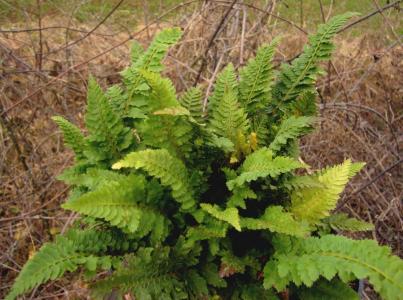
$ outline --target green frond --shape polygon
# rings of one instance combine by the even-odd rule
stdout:
[[[370,223],[356,219],[357,218],[350,218],[347,214],[343,213],[336,213],[338,214],[333,214],[323,220],[323,223],[329,225],[332,229],[336,230],[349,231],[367,231],[372,230],[374,229],[374,225]]]
[[[208,285],[219,288],[223,288],[227,287],[227,284],[225,280],[219,276],[219,271],[217,265],[213,263],[207,263],[201,268],[201,272],[202,276],[206,281]]]
[[[87,146],[85,139],[80,129],[62,117],[60,116],[51,117],[59,127],[62,130],[65,144],[74,151],[77,159],[85,158],[84,152]]]
[[[279,152],[283,147],[288,145],[291,142],[296,141],[300,137],[305,134],[311,129],[314,122],[316,118],[303,116],[299,117],[292,116],[282,121],[282,122],[273,141],[270,144],[268,148],[274,152]]]
[[[112,166],[113,169],[130,168],[143,169],[151,175],[161,180],[162,185],[172,188],[172,195],[181,205],[182,211],[190,211],[195,207],[196,203],[193,197],[193,193],[189,181],[189,176],[186,168],[182,161],[172,155],[165,149],[153,150],[149,149],[144,151],[133,152],[129,154],[123,159]]]
[[[123,118],[123,117],[127,117],[126,113],[129,114],[129,112],[124,111],[128,109],[123,106],[127,103],[127,95],[124,90],[123,88],[118,85],[115,85],[110,87],[106,90],[105,95],[109,102],[112,109],[115,113],[117,115]]]
[[[164,67],[161,62],[166,55],[169,48],[173,45],[180,39],[182,35],[182,31],[177,27],[172,28],[168,28],[163,30],[159,33],[157,35],[144,53],[138,57],[138,58],[134,63],[133,67],[139,69],[143,69],[152,72],[158,73],[163,71]]]
[[[219,220],[226,222],[233,226],[236,230],[241,231],[240,218],[238,212],[238,210],[234,207],[226,208],[225,210],[221,210],[219,206],[206,203],[203,203],[199,205],[202,209],[211,215]]]
[[[255,181],[260,178],[264,178],[269,176],[273,178],[277,177],[281,174],[290,172],[295,169],[304,167],[304,165],[297,161],[292,158],[288,157],[279,156],[273,157],[273,153],[270,149],[266,148],[260,148],[260,149],[247,156],[247,157],[240,168],[240,175],[234,179],[228,181],[227,185],[230,190],[234,189],[235,186],[241,186],[247,182]]]
[[[290,108],[290,112],[292,115],[299,116],[313,116],[313,117],[317,116],[318,112],[316,111],[318,110],[316,101],[318,92],[314,89],[310,90],[309,89],[307,90],[302,92],[296,99],[296,101],[291,103]]]
[[[360,298],[358,294],[347,284],[338,279],[334,278],[329,281],[324,279],[320,279],[314,283],[312,287],[309,288],[305,287],[300,287],[297,291],[298,297],[302,300],[324,300],[322,299],[331,300],[359,300]]]
[[[158,115],[175,116],[190,116],[190,112],[185,108],[181,106],[177,106],[175,107],[169,107],[158,110],[153,112],[153,115]]]
[[[219,73],[215,82],[213,92],[209,98],[208,105],[209,110],[209,114],[215,111],[217,106],[223,101],[224,93],[228,90],[232,90],[236,97],[238,94],[238,84],[235,71],[234,66],[230,63]]]
[[[167,78],[163,78],[159,73],[155,73],[148,71],[144,70],[140,70],[140,74],[142,75],[146,82],[149,86],[151,88],[149,98],[146,105],[148,111],[152,112],[166,108],[173,107],[179,107],[180,105],[176,97],[176,91],[171,80]]]
[[[137,62],[137,61],[144,53],[145,52],[143,48],[138,41],[134,40],[131,45],[130,51],[130,55],[131,63],[134,64]]]
[[[155,148],[164,148],[177,157],[184,158],[191,152],[192,144],[192,127],[191,125],[184,116],[158,115],[150,115],[147,119],[140,123],[137,128],[143,144]]]
[[[207,282],[196,270],[192,269],[190,269],[190,270],[186,272],[185,281],[186,279],[186,285],[188,288],[192,296],[197,299],[201,299],[204,298],[209,295],[207,284]]]
[[[229,277],[236,273],[241,273],[239,274],[245,273],[247,267],[253,269],[252,273],[259,271],[261,271],[261,267],[260,263],[256,257],[250,255],[240,256],[235,255],[230,251],[223,251],[221,259],[220,274],[221,278]]]
[[[99,281],[92,286],[93,293],[92,296],[97,299],[103,299],[114,291],[117,297],[123,297],[124,294],[131,293],[137,299],[167,299],[174,300],[187,299],[187,295],[184,283],[180,281],[174,272],[176,266],[168,247],[162,248],[141,248],[133,255],[127,255],[125,258],[125,263],[120,266],[112,275],[103,280]]]
[[[349,177],[349,178],[353,178],[355,175],[359,173],[366,164],[367,163],[361,162],[355,162],[357,163],[352,163],[350,168]]]
[[[245,67],[240,70],[239,90],[240,96],[239,98],[241,102],[250,116],[254,116],[254,114],[266,108],[271,99],[271,88],[274,82],[274,74],[272,62],[279,39],[275,39],[269,44],[262,45],[257,51],[255,58],[250,59]]]
[[[241,286],[236,290],[235,290],[233,295],[231,296],[231,300],[258,300],[256,299],[263,300],[277,300],[281,299],[277,297],[276,293],[272,290],[267,290],[262,287],[261,284],[249,284]]]
[[[299,286],[303,284],[309,287],[322,276],[328,280],[330,280],[336,275],[345,282],[350,281],[354,277],[359,279],[367,278],[377,292],[385,299],[403,299],[403,262],[396,256],[391,255],[390,249],[386,247],[378,246],[376,242],[372,240],[351,240],[345,237],[328,235],[320,238],[316,238],[312,237],[305,239],[298,240],[294,247],[294,252],[281,252],[281,249],[275,249],[278,251],[274,259],[270,260],[266,265],[264,269],[264,287],[269,288],[274,287],[279,291],[283,290],[290,281]]]
[[[217,238],[224,238],[226,235],[228,227],[226,224],[218,220],[213,219],[215,220],[211,221],[207,224],[196,226],[194,227],[190,227],[187,232],[186,237],[189,243],[193,243],[197,241],[212,239]]]
[[[240,220],[242,228],[246,228],[252,230],[264,230],[266,229],[272,232],[281,233],[293,236],[302,237],[306,236],[310,233],[310,229],[307,223],[296,221],[291,213],[284,212],[282,206],[269,206],[266,210],[262,216],[258,218],[242,218]]]
[[[232,190],[232,195],[228,198],[227,203],[227,207],[239,207],[243,209],[247,209],[246,208],[245,200],[250,199],[257,199],[257,195],[256,194],[252,189],[247,186],[235,186]]]
[[[166,54],[169,48],[179,40],[182,34],[179,28],[174,28],[170,29],[164,29],[156,36],[148,48],[144,53],[137,47],[135,51],[139,50],[139,55],[135,54],[135,58],[132,62],[131,66],[121,72],[123,79],[127,89],[127,96],[120,105],[121,109],[121,116],[124,117],[136,118],[141,112],[141,107],[145,105],[150,92],[150,88],[140,71],[141,70],[148,72],[158,73],[163,70],[162,61]]]
[[[110,159],[119,157],[120,151],[127,149],[133,141],[129,128],[124,127],[123,123],[119,117],[113,110],[108,100],[93,77],[89,79],[87,100],[88,104],[85,119],[86,126],[90,135],[88,138],[92,149],[87,151],[86,156],[89,154],[96,157],[96,160]]]
[[[218,137],[222,137],[228,139],[235,145],[239,143],[237,141],[239,133],[240,134],[246,135],[249,128],[249,124],[246,113],[243,108],[241,108],[239,103],[234,92],[231,88],[227,88],[224,92],[220,102],[217,105],[215,110],[213,110],[211,115],[209,118],[209,127]]]
[[[78,254],[72,242],[63,237],[59,237],[54,243],[45,243],[36,254],[31,258],[28,261],[20,272],[13,285],[11,290],[5,299],[10,300],[16,299],[20,295],[31,290],[43,283],[60,277],[67,271],[72,272],[76,270],[80,264],[85,263],[86,259],[82,254]]]
[[[291,65],[283,64],[276,84],[273,91],[273,97],[277,100],[279,108],[284,111],[288,110],[287,106],[292,105],[301,94],[308,90],[310,91],[314,90],[314,86],[318,75],[322,73],[318,65],[319,62],[330,59],[333,48],[332,39],[337,32],[349,19],[358,14],[354,13],[344,13],[346,14],[336,16],[332,18],[325,24],[319,26],[317,33],[309,37],[309,45],[305,46],[302,54],[291,63]]]
[[[194,119],[194,120],[200,124],[204,124],[203,109],[203,102],[202,104],[203,99],[203,95],[202,90],[198,87],[193,87],[191,88],[185,92],[179,100],[180,104],[190,112],[190,114]]]
[[[318,223],[321,219],[330,215],[330,211],[335,208],[340,195],[348,181],[351,170],[351,160],[347,160],[343,163],[333,167],[324,169],[317,174],[312,176],[324,187],[308,187],[296,190],[291,195],[291,205],[290,210],[298,219],[307,221],[313,224]]]
[[[93,190],[102,185],[111,181],[120,181],[126,178],[126,176],[113,171],[103,169],[93,168],[88,168],[82,173],[74,173],[74,169],[72,170],[73,172],[67,176],[59,176],[59,179],[61,179],[67,184],[75,186],[83,186]]]
[[[317,180],[316,176],[304,175],[306,176],[295,176],[285,181],[283,184],[284,187],[289,190],[300,190],[306,188],[323,188],[326,186],[325,185]]]
[[[137,240],[132,239],[125,235],[119,230],[109,230],[93,228],[88,228],[80,230],[73,228],[68,230],[64,236],[65,237],[72,242],[77,252],[82,253],[89,255],[91,254],[102,255],[106,254],[109,252],[124,251],[128,251],[137,248]]]
[[[106,183],[99,188],[91,192],[85,194],[62,205],[62,207],[85,215],[106,220],[112,225],[131,233],[139,231],[145,235],[149,233],[152,228],[143,232],[142,227],[146,226],[150,227],[150,223],[155,224],[157,219],[164,218],[161,214],[149,207],[145,207],[142,203],[146,197],[145,190],[145,182],[144,177],[132,175],[120,181],[113,181]]]

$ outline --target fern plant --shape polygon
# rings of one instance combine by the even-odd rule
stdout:
[[[315,118],[315,80],[322,72],[318,63],[330,57],[333,46],[330,40],[353,14],[349,13],[332,18],[312,36],[300,57],[275,72],[271,63],[278,40],[260,47],[255,57],[240,72],[239,80],[233,65],[228,65],[218,77],[205,114],[202,109],[203,91],[198,86],[177,97],[172,81],[160,75],[163,68],[161,62],[168,48],[180,38],[182,32],[175,28],[162,31],[145,52],[137,43],[133,47],[130,66],[122,72],[123,83],[103,91],[92,77],[89,81],[87,113],[85,119],[88,134],[84,135],[77,127],[61,117],[53,118],[64,134],[65,142],[76,154],[75,164],[60,175],[60,179],[71,185],[70,195],[63,207],[81,216],[65,234],[46,244],[28,261],[19,274],[6,299],[11,300],[46,282],[61,277],[64,273],[84,270],[80,274],[88,281],[94,298],[121,297],[129,293],[137,299],[277,299],[290,297],[294,299],[359,299],[349,282],[366,277],[383,299],[403,299],[403,262],[386,247],[379,246],[372,240],[354,240],[334,234],[338,231],[372,230],[372,225],[349,217],[345,214],[331,214],[348,181],[364,166],[347,160],[337,165],[313,172],[298,157],[298,140],[313,129]]]

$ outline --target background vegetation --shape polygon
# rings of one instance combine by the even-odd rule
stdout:
[[[105,86],[120,81],[119,70],[129,63],[129,45],[133,38],[146,46],[154,33],[164,27],[178,25],[185,30],[184,38],[166,59],[167,73],[175,82],[177,90],[181,91],[199,81],[209,93],[217,72],[230,61],[238,68],[255,53],[257,46],[280,35],[282,39],[281,47],[276,56],[276,63],[285,62],[298,55],[306,38],[306,32],[312,32],[317,25],[332,16],[345,11],[361,11],[361,21],[345,29],[336,39],[337,49],[333,61],[326,66],[328,74],[319,82],[321,121],[320,128],[303,142],[303,160],[315,167],[340,163],[344,157],[351,157],[357,161],[367,161],[367,166],[348,188],[338,209],[375,224],[376,229],[370,234],[381,243],[390,245],[398,255],[402,256],[402,143],[403,107],[401,86],[402,78],[402,53],[401,38],[403,31],[400,12],[401,1],[366,0],[354,1],[344,0],[226,1],[120,1],[0,0],[0,7],[0,260],[0,299],[28,257],[57,232],[64,232],[75,217],[59,209],[59,203],[66,197],[67,187],[54,178],[73,161],[71,152],[64,148],[59,132],[50,117],[54,115],[64,115],[75,123],[82,124],[86,86],[89,72]],[[51,298],[85,297],[86,289],[81,282],[61,282],[44,287],[40,294]],[[376,298],[367,288],[362,297]],[[38,300],[39,291],[34,291],[30,297]]]

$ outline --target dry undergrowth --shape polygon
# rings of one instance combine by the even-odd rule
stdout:
[[[38,35],[34,33],[10,33],[0,35],[0,112],[8,112],[1,115],[0,134],[0,299],[4,295],[23,263],[44,242],[50,240],[55,233],[65,230],[75,217],[58,208],[69,190],[54,177],[72,162],[72,155],[63,145],[61,137],[50,117],[54,115],[62,115],[81,125],[85,99],[85,85],[89,73],[93,73],[104,86],[119,81],[119,72],[128,62],[129,47],[127,43],[95,60],[84,64],[83,68],[60,75],[73,65],[86,61],[128,37],[126,32],[114,33],[102,24],[98,30],[73,47],[46,54],[65,45],[65,31],[45,30],[42,37],[43,53],[41,61],[32,49],[37,51]],[[321,118],[316,132],[304,140],[302,158],[315,168],[340,162],[345,157],[367,162],[367,166],[346,190],[339,209],[376,224],[376,231],[361,235],[376,238],[380,243],[390,245],[398,255],[402,255],[402,170],[401,163],[403,108],[401,85],[403,81],[402,66],[403,49],[398,42],[381,42],[377,33],[353,37],[346,33],[337,39],[337,49],[332,63],[323,67],[331,74],[322,78],[319,83]],[[186,31],[182,42],[171,51],[166,61],[168,67],[166,72],[174,81],[178,90],[184,90],[198,80],[211,93],[211,83],[220,69],[231,60],[237,66],[242,65],[261,43],[270,41],[278,32],[282,32],[283,39],[276,59],[277,63],[291,58],[298,54],[307,37],[294,27],[266,14],[236,7],[224,18],[229,6],[206,5],[177,22]],[[76,282],[69,285],[65,281],[40,288],[42,297],[70,299],[73,295],[84,298],[85,287]],[[170,24],[157,24],[135,37],[145,45],[158,26],[170,26]],[[64,24],[62,20],[43,19],[43,25],[50,26]],[[67,35],[69,42],[79,38],[84,33],[70,31]],[[42,86],[40,91],[14,108],[9,108]],[[33,291],[32,298],[38,299],[39,292]],[[245,12],[254,16],[243,18]],[[217,27],[220,29],[212,40]],[[79,27],[88,31],[91,27]],[[267,7],[267,11],[276,9]]]

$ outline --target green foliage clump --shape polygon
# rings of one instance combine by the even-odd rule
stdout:
[[[65,135],[65,143],[76,153],[76,163],[59,177],[72,186],[70,197],[62,207],[81,216],[65,234],[44,245],[23,267],[6,299],[14,299],[43,283],[79,269],[88,281],[94,298],[123,297],[128,293],[138,299],[278,299],[284,291],[294,299],[358,299],[357,293],[348,285],[352,280],[366,278],[384,299],[403,299],[403,262],[385,247],[380,247],[372,240],[353,240],[333,234],[339,231],[372,230],[372,225],[349,217],[345,214],[332,214],[347,183],[364,165],[346,160],[338,165],[313,172],[298,156],[298,139],[312,130],[315,119],[315,80],[321,72],[318,63],[330,58],[332,47],[331,38],[353,14],[345,14],[332,19],[312,36],[302,55],[289,65],[283,65],[277,74],[271,63],[278,40],[261,47],[254,58],[240,72],[239,80],[233,65],[227,66],[218,77],[206,112],[202,111],[203,91],[198,87],[191,89],[178,98],[172,82],[161,76],[163,58],[168,48],[181,37],[177,28],[162,31],[146,51],[135,44],[131,53],[132,64],[122,72],[123,84],[110,87],[105,93],[91,77],[88,87],[88,105],[85,119],[88,134],[84,135],[79,129],[61,117],[53,118]],[[108,270],[101,276],[97,275],[102,270]]]

